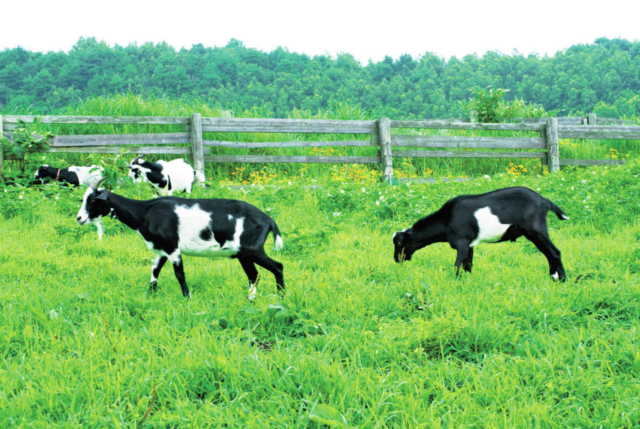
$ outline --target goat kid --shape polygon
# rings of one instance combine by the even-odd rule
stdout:
[[[140,234],[150,250],[158,255],[152,267],[150,286],[151,291],[157,290],[158,275],[168,259],[172,263],[175,275],[181,287],[183,296],[191,297],[184,275],[182,255],[209,257],[224,257],[238,259],[249,280],[249,300],[254,300],[259,276],[256,264],[274,273],[279,293],[284,291],[283,265],[267,256],[263,248],[268,234],[273,231],[275,242],[275,250],[280,250],[283,245],[281,234],[274,220],[254,206],[243,201],[223,199],[190,199],[171,197],[163,197],[145,201],[133,200],[114,194],[96,186],[87,190],[77,217],[78,224],[83,225],[91,223],[98,224],[104,216],[110,215]]]
[[[89,187],[94,185],[102,179],[103,169],[104,168],[94,165],[87,167],[82,167],[74,166],[62,169],[55,168],[48,165],[41,165],[34,175],[34,178],[42,180],[48,177],[56,180],[56,181],[69,183],[77,186],[81,185]]]
[[[561,252],[550,240],[547,225],[547,214],[550,209],[561,220],[569,219],[557,205],[527,187],[511,187],[477,195],[462,195],[449,200],[437,211],[419,220],[410,228],[393,234],[394,252],[394,261],[399,262],[410,260],[414,252],[433,243],[448,242],[452,248],[458,250],[455,264],[457,276],[461,267],[469,273],[472,268],[474,247],[481,243],[490,243],[516,240],[519,236],[526,236],[547,259],[550,267],[550,275],[555,279],[566,280],[566,274],[561,259]]]
[[[173,160],[168,162],[161,160],[156,163],[141,159],[146,155],[140,155],[133,159],[128,167],[130,170],[128,176],[136,183],[143,181],[148,181],[157,191],[158,195],[167,196],[172,196],[173,192],[180,191],[185,191],[190,195],[194,178],[200,182],[205,182],[205,177],[200,173],[196,171],[182,159]]]

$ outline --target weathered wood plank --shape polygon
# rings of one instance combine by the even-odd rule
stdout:
[[[190,117],[166,117],[144,116],[61,116],[49,115],[45,116],[25,115],[5,115],[5,121],[9,124],[17,124],[19,119],[26,123],[33,123],[38,117],[40,123],[45,124],[149,124],[160,125],[189,124]]]
[[[124,134],[102,135],[62,135],[54,136],[51,142],[51,147],[88,146],[125,145],[148,144],[186,144],[190,142],[190,134],[186,133],[159,133],[155,134]]]
[[[393,180],[393,167],[391,143],[390,124],[390,119],[385,117],[378,120],[378,133],[380,137],[381,159],[383,174],[383,181],[386,183],[391,184]]]
[[[626,125],[637,126],[639,121],[635,120],[624,119],[606,118],[598,117],[597,116],[595,125]]]
[[[191,129],[190,138],[192,150],[192,154],[193,168],[203,176],[204,176],[204,156],[203,147],[202,124],[201,113],[193,113],[190,118],[190,123]],[[196,177],[196,181],[199,182],[199,181]]]
[[[381,162],[380,157],[348,156],[278,156],[256,155],[215,155],[204,157],[205,162],[227,162],[250,163],[339,163],[378,164]]]
[[[640,126],[635,126],[613,125],[608,126],[606,125],[596,125],[568,126],[562,125],[564,126],[559,126],[559,132],[600,132],[623,133],[640,133]]]
[[[334,146],[357,147],[362,147],[373,146],[372,142],[368,140],[364,141],[305,141],[283,142],[242,142],[216,141],[204,140],[202,145],[213,147],[227,147],[241,149],[274,148],[307,147],[327,147]]]
[[[433,147],[456,148],[516,149],[546,149],[546,138],[493,137],[475,137],[453,136],[430,136],[408,135],[391,135],[392,146],[403,147]]]
[[[564,131],[561,126],[558,134],[560,138],[589,139],[616,140],[640,140],[640,131],[630,132],[600,131]],[[589,126],[583,126],[583,128],[592,128]],[[606,128],[602,126],[598,126],[598,128]],[[627,127],[630,128],[640,128],[638,127]]]
[[[122,147],[112,146],[97,146],[92,147],[52,147],[45,149],[39,150],[33,153],[94,153],[117,154],[121,151]],[[188,147],[147,147],[139,146],[126,148],[126,153],[137,154],[160,154],[183,155],[190,155],[192,150]],[[5,155],[5,159],[8,159]]]
[[[581,159],[560,159],[560,165],[582,165],[586,166],[595,165],[622,165],[626,164],[626,160],[603,160]]]
[[[391,120],[389,125],[393,128],[414,128],[437,129],[468,130],[509,131],[540,131],[544,129],[545,125],[543,124],[496,124],[474,123],[461,123],[438,121],[425,120],[421,121],[413,120]]]
[[[543,118],[513,118],[509,119],[509,123],[539,124],[546,124],[547,117]],[[583,124],[584,117],[557,117],[558,124],[567,125],[579,125]]]
[[[548,169],[550,173],[554,173],[559,171],[559,147],[558,124],[556,118],[548,118],[546,126],[547,138],[547,150],[548,156],[547,160],[548,164]]]
[[[377,129],[377,125],[372,132],[370,136],[371,145],[374,146],[380,146],[380,136],[378,128]]]
[[[501,152],[479,151],[423,151],[397,150],[393,152],[392,156],[401,158],[406,157],[425,157],[430,158],[434,157],[455,158],[541,158],[546,159],[548,155],[544,152]]]
[[[202,128],[203,132],[235,132],[268,133],[332,133],[355,134],[371,134],[375,126],[375,121],[323,120],[268,119],[255,118],[202,118]]]

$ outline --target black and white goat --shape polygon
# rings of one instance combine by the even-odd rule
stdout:
[[[566,280],[566,274],[561,261],[561,251],[550,241],[547,225],[547,214],[550,209],[561,220],[569,219],[556,204],[525,187],[510,187],[478,195],[462,195],[449,200],[437,211],[419,220],[410,228],[393,235],[395,262],[410,260],[414,252],[430,244],[440,242],[448,242],[451,247],[457,250],[456,266],[458,275],[461,265],[466,272],[471,272],[474,246],[484,242],[491,243],[495,242],[514,241],[521,236],[526,236],[547,258],[550,268],[550,275],[555,279]]]
[[[172,196],[173,192],[182,191],[186,191],[189,195],[195,178],[200,182],[205,182],[205,177],[194,169],[182,159],[173,160],[168,162],[161,160],[156,163],[141,159],[146,155],[140,155],[133,159],[128,167],[130,170],[128,175],[135,182],[148,181],[157,191],[158,195],[167,195]]]
[[[210,257],[225,257],[238,259],[249,280],[249,299],[254,300],[259,275],[255,263],[274,274],[279,292],[284,291],[283,265],[267,256],[263,248],[266,238],[271,231],[274,235],[275,250],[280,250],[283,245],[281,234],[274,220],[254,206],[243,201],[223,199],[189,199],[173,197],[164,197],[143,201],[129,199],[96,187],[92,187],[86,190],[77,218],[79,224],[99,223],[102,217],[110,215],[140,234],[150,250],[158,255],[152,268],[150,290],[156,290],[159,273],[168,259],[173,264],[174,272],[185,297],[190,297],[183,270],[182,255]]]
[[[80,167],[74,166],[62,169],[55,168],[48,165],[41,165],[34,175],[34,178],[42,180],[45,178],[49,177],[61,182],[66,182],[76,186],[81,185],[89,187],[94,185],[102,179],[103,169],[104,168],[94,165],[87,167]]]

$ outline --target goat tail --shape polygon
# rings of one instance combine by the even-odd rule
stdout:
[[[568,220],[569,218],[563,211],[561,208],[554,203],[549,200],[547,200],[549,204],[549,209],[555,213],[560,220]]]
[[[271,225],[270,226],[274,236],[274,250],[276,251],[280,251],[283,247],[283,241],[279,229],[277,225],[273,219],[269,217],[271,221]]]
[[[200,172],[194,169],[194,176],[199,183],[204,183],[206,179],[204,175]]]

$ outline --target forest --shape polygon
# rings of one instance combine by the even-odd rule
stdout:
[[[640,41],[600,38],[591,44],[575,45],[552,56],[523,55],[515,51],[509,55],[497,52],[446,59],[429,52],[416,58],[408,55],[362,64],[349,54],[310,56],[279,48],[267,53],[246,46],[234,38],[224,47],[206,47],[200,44],[178,50],[165,43],[122,46],[111,46],[94,38],[81,38],[68,52],[31,52],[19,47],[0,51],[0,113],[58,113],[67,106],[78,104],[91,97],[129,93],[146,96],[165,97],[191,103],[196,101],[235,111],[253,110],[261,117],[289,117],[294,110],[302,110],[315,114],[340,103],[358,106],[373,117],[410,118],[454,118],[465,116],[464,101],[470,99],[472,88],[501,88],[506,90],[505,101],[521,100],[558,116],[576,115],[591,112],[606,117],[632,117],[640,115]]]

